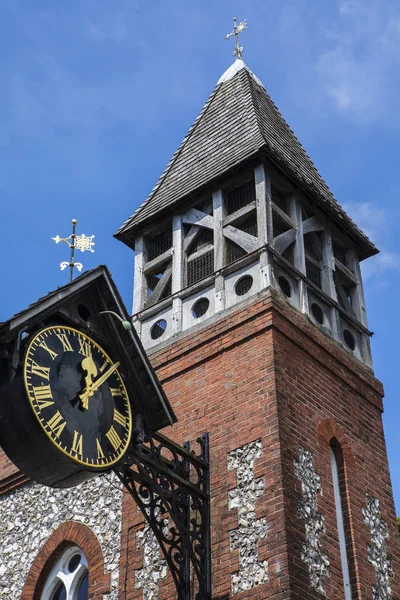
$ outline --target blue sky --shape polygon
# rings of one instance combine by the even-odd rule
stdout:
[[[398,403],[398,342],[400,335],[398,312],[400,254],[398,234],[400,184],[398,180],[400,118],[399,107],[400,7],[396,0],[284,0],[278,3],[254,0],[250,3],[223,0],[211,2],[114,0],[72,0],[56,3],[49,0],[3,0],[0,9],[0,192],[3,254],[0,320],[5,320],[37,298],[67,281],[67,273],[59,271],[59,262],[68,259],[68,248],[50,241],[56,234],[69,235],[71,218],[78,218],[78,233],[95,234],[95,253],[78,254],[86,269],[106,262],[130,309],[133,273],[132,252],[111,236],[145,198],[224,71],[233,62],[231,42],[223,39],[232,28],[232,17],[247,18],[249,27],[243,34],[244,60],[260,79],[307,150],[338,200],[381,249],[381,255],[366,262],[364,269],[369,325],[374,332],[373,351],[376,375],[385,383],[386,395],[384,421],[396,502],[400,512],[400,465],[398,445],[400,410]]]

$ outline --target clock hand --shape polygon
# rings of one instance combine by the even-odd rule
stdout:
[[[88,401],[89,397],[93,395],[96,390],[107,380],[109,376],[117,370],[120,365],[120,362],[116,362],[116,363],[112,365],[108,370],[95,381],[90,383],[83,393],[78,396],[81,400],[83,408],[87,410],[88,408]]]
[[[85,380],[85,392],[92,388],[93,383],[93,379],[97,374],[97,368],[91,356],[85,357],[82,361],[81,365],[82,369],[86,371]]]

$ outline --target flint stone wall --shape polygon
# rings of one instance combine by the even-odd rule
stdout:
[[[306,542],[302,546],[300,555],[302,560],[308,567],[310,578],[310,583],[312,587],[322,594],[325,594],[324,581],[325,577],[329,575],[329,561],[327,556],[322,550],[321,535],[326,533],[324,516],[317,510],[317,494],[321,492],[321,477],[314,471],[313,454],[304,448],[300,447],[299,452],[299,460],[294,462],[294,469],[297,479],[301,482],[302,492],[302,500],[298,507],[298,512],[299,516],[305,523]]]
[[[375,569],[376,575],[376,585],[372,587],[372,600],[390,600],[392,597],[390,580],[394,575],[391,561],[388,556],[387,551],[387,540],[389,539],[388,526],[381,516],[380,504],[379,500],[370,494],[366,494],[366,507],[362,509],[364,519],[364,523],[368,526],[371,537],[371,544],[367,546],[368,559]]]
[[[238,513],[238,528],[229,532],[230,538],[230,550],[239,550],[239,571],[231,575],[231,591],[233,596],[243,591],[249,590],[269,581],[268,561],[259,561],[258,546],[259,540],[266,538],[268,530],[266,517],[256,519],[256,500],[263,496],[265,484],[264,478],[255,479],[254,472],[254,461],[262,457],[262,441],[259,439],[229,453],[227,458],[228,470],[236,470],[237,487],[228,493],[228,510],[237,509]]]
[[[5,600],[17,600],[20,596],[29,570],[38,552],[53,532],[65,521],[74,521],[83,523],[91,529],[97,537],[103,552],[105,571],[111,573],[111,593],[103,596],[104,600],[118,600],[119,564],[120,560],[121,520],[122,491],[120,483],[114,475],[108,474],[72,488],[64,490],[48,488],[35,483],[31,483],[7,495],[0,497],[0,599]]]

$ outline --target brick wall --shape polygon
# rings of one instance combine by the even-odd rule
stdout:
[[[400,597],[399,580],[400,571],[396,524],[381,418],[383,389],[370,371],[322,333],[301,314],[291,309],[284,300],[274,293],[268,292],[203,329],[181,337],[149,356],[179,419],[178,423],[162,432],[180,443],[191,440],[206,431],[210,432],[212,519],[213,599],[226,600],[231,597],[231,575],[239,570],[238,550],[230,551],[229,532],[238,527],[238,510],[228,508],[228,492],[237,486],[236,472],[228,469],[227,454],[255,440],[262,440],[262,456],[254,461],[254,477],[264,479],[264,492],[256,501],[257,518],[265,517],[268,524],[267,536],[258,543],[258,561],[268,561],[269,581],[235,596],[239,599],[262,598],[304,600],[324,597],[310,586],[309,572],[300,555],[302,546],[306,541],[304,521],[299,517],[299,506],[302,501],[302,488],[293,468],[301,447],[312,453],[315,471],[321,478],[322,493],[317,493],[317,508],[325,518],[326,533],[321,534],[321,546],[330,563],[329,576],[324,579],[326,598],[334,600],[344,597],[334,503],[329,443],[333,437],[340,443],[344,458],[342,473],[347,497],[346,527],[354,534],[354,543],[348,547],[353,560],[351,571],[354,599],[370,599],[375,579],[375,570],[368,560],[367,547],[371,542],[369,529],[364,522],[362,510],[366,505],[366,492],[379,499],[382,518],[387,522],[389,530],[388,551],[396,576],[392,583],[393,598]],[[120,598],[131,600],[143,597],[143,591],[135,588],[135,572],[143,566],[143,550],[136,547],[137,532],[143,528],[143,519],[130,497],[124,493],[121,550]],[[15,485],[16,474],[5,459],[0,456],[0,469],[4,485]],[[176,597],[172,580],[170,576],[160,580],[160,600]]]
[[[354,543],[348,547],[354,598],[371,598],[376,576],[373,566],[369,563],[366,549],[371,540],[362,512],[368,493],[379,499],[382,517],[389,526],[388,553],[397,577],[391,582],[393,598],[399,594],[397,579],[399,575],[397,532],[381,417],[383,389],[371,371],[324,335],[302,315],[293,310],[276,294],[267,293],[243,308],[231,313],[209,327],[176,340],[150,357],[178,417],[178,425],[163,432],[180,443],[206,431],[210,432],[212,511],[213,598],[230,598],[231,574],[239,569],[238,553],[229,549],[229,531],[237,528],[237,511],[228,509],[228,491],[236,487],[235,473],[227,470],[227,453],[253,440],[262,439],[263,455],[255,464],[255,476],[265,479],[264,495],[257,501],[257,517],[266,517],[269,527],[267,537],[259,542],[259,560],[268,560],[270,581],[238,595],[238,598],[310,599],[323,597],[310,584],[308,568],[299,556],[305,540],[305,526],[297,511],[302,498],[300,481],[294,475],[294,461],[298,460],[300,446],[313,454],[315,471],[321,478],[322,493],[317,494],[317,507],[325,519],[326,533],[321,534],[321,545],[330,562],[329,576],[325,578],[326,598],[344,598],[330,458],[330,439],[337,438],[343,450],[344,464],[342,471],[348,503],[345,507],[347,528],[354,533]],[[135,550],[135,536],[131,535],[129,543],[130,564],[128,581],[133,582],[134,570],[141,567],[141,553]],[[130,517],[125,520],[122,544],[126,549],[128,529],[139,525],[140,517],[130,508]],[[173,585],[165,580],[161,585],[160,600],[174,597]],[[132,586],[125,590],[126,598],[141,598],[143,593]]]
[[[369,529],[364,522],[362,510],[366,505],[366,492],[379,499],[382,518],[386,521],[389,527],[388,554],[392,560],[397,582],[399,575],[397,529],[381,417],[381,387],[359,363],[340,364],[327,348],[318,348],[312,353],[299,331],[294,335],[293,325],[279,316],[276,320],[276,330],[274,334],[274,348],[284,479],[288,541],[291,566],[293,598],[320,598],[319,594],[312,591],[309,586],[308,574],[299,558],[299,549],[305,538],[304,526],[298,516],[297,507],[301,494],[300,485],[293,474],[293,461],[297,459],[300,445],[313,453],[315,470],[321,477],[322,493],[318,498],[318,509],[325,516],[326,533],[323,545],[331,563],[330,576],[326,580],[326,598],[344,598],[343,586],[332,479],[329,442],[333,438],[337,438],[343,449],[348,512],[347,527],[353,534],[353,544],[348,548],[353,598],[372,598],[371,588],[376,582],[376,574],[368,559],[366,548],[371,542]],[[400,588],[392,581],[393,598],[398,597]]]

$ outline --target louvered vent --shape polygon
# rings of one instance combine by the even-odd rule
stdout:
[[[147,254],[148,262],[159,256],[172,247],[172,231],[168,231],[166,232],[162,232],[147,241]]]
[[[257,220],[256,215],[252,215],[243,222],[236,226],[239,228],[239,229],[255,237],[257,237],[258,234],[257,229]]]
[[[187,285],[189,286],[212,274],[214,271],[214,250],[212,250],[203,253],[198,256],[188,259],[187,264]]]
[[[282,211],[287,212],[287,210],[285,194],[275,187],[273,185],[271,188],[271,194],[272,200]]]
[[[227,193],[226,200],[226,211],[228,215],[233,213],[247,205],[252,202],[256,200],[255,189],[255,185],[253,180]]]
[[[333,250],[334,257],[342,263],[342,264],[347,265],[346,250],[338,245],[337,243],[333,242],[332,246]]]
[[[316,260],[319,260],[319,256],[316,252],[312,242],[310,238],[310,234],[306,234],[304,237],[304,246],[306,254],[307,254],[311,257]]]
[[[229,240],[226,240],[226,264],[229,264],[238,260],[244,256],[246,255],[246,254],[245,250],[233,242]]]
[[[316,285],[321,288],[321,273],[319,267],[314,264],[314,263],[307,259],[306,260],[306,274],[309,279]]]
[[[213,231],[209,229],[204,228],[199,234],[193,244],[190,248],[189,252],[189,256],[194,254],[199,251],[209,246],[213,246]]]

